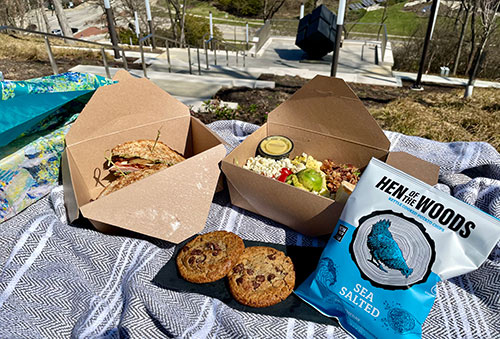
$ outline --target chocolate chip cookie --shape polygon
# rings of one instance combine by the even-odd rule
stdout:
[[[246,305],[254,307],[267,307],[278,303],[287,298],[293,290],[295,283],[295,273],[293,264],[291,259],[282,252],[270,247],[257,246],[246,248],[235,265],[228,274],[229,286],[232,296],[239,302]]]
[[[188,281],[195,283],[204,283],[216,281],[226,276],[244,250],[244,245],[243,241],[240,237],[233,233],[225,231],[216,231],[200,235],[186,244],[179,252],[176,259],[177,266],[182,277]]]

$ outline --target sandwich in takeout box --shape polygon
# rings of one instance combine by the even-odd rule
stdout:
[[[121,172],[126,173],[138,171],[158,165],[162,165],[171,166],[177,164],[185,159],[162,142],[158,140],[133,140],[115,146],[110,152],[112,167],[108,169],[113,172]],[[158,134],[158,139],[161,134],[159,129]]]
[[[141,140],[129,141],[122,144],[118,145],[111,150],[109,155],[106,159],[108,162],[109,171],[118,178],[113,181],[104,188],[97,198],[105,196],[155,173],[185,160],[183,157],[158,140],[160,136],[160,131],[158,131],[157,140]]]
[[[222,160],[222,170],[226,176],[232,204],[264,216],[288,226],[306,235],[317,236],[331,233],[339,217],[345,203],[346,197],[353,189],[351,185],[356,183],[359,169],[362,177],[362,172],[373,156],[429,184],[437,183],[439,167],[402,152],[390,153],[389,149],[390,143],[384,133],[356,95],[342,79],[317,76],[269,114],[267,123],[248,137],[228,155]],[[254,171],[254,167],[268,162],[280,162],[270,172],[266,169]],[[324,174],[330,193],[323,190],[320,178]],[[280,136],[266,141],[262,150],[261,141],[266,140],[271,136]],[[267,146],[270,142],[274,143],[271,148]],[[280,152],[286,157],[280,159]],[[303,167],[299,167],[299,162],[303,162]],[[318,173],[314,173],[310,170],[315,169]],[[283,168],[292,171],[287,173]],[[266,154],[272,152],[279,154]]]
[[[63,156],[63,180],[65,192],[65,201],[70,221],[76,220],[80,213],[91,221],[96,228],[103,231],[116,231],[122,228],[177,243],[203,230],[220,174],[219,163],[226,153],[222,140],[196,118],[191,117],[187,107],[148,80],[132,78],[126,71],[119,71],[114,78],[119,83],[98,89],[66,136],[67,147]],[[106,186],[111,191],[97,199]]]

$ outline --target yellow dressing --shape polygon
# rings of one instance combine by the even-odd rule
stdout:
[[[280,155],[286,153],[291,150],[292,146],[291,142],[287,138],[280,136],[272,136],[263,140],[260,146],[262,151],[270,155]]]

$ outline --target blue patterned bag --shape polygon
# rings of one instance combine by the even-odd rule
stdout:
[[[74,113],[83,107],[93,93],[98,87],[114,83],[110,80],[91,74],[70,72],[56,75],[22,81],[0,81],[1,90],[0,105],[0,147],[8,144],[15,139],[34,132],[38,132],[56,124],[67,117],[65,113]]]
[[[313,274],[301,284],[294,293],[325,315],[337,318],[342,327],[357,337],[370,338],[421,338],[422,326],[433,305],[436,295],[436,284],[440,281],[464,274],[476,269],[482,264],[500,238],[500,221],[478,209],[464,203],[376,159],[372,159],[348,201]]]
[[[66,73],[57,75],[24,81],[1,81],[0,120],[0,223],[15,215],[48,193],[58,184],[60,158],[65,146],[64,138],[70,127],[70,123],[74,121],[94,92],[98,87],[114,83],[114,81],[90,74],[76,73]]]

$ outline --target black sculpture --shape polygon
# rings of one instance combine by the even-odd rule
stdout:
[[[310,13],[302,18],[299,23],[296,39],[296,45],[307,53],[307,58],[312,59],[320,59],[334,49],[336,34],[336,15],[329,10],[325,5],[319,6]]]

